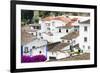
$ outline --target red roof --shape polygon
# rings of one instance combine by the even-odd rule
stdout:
[[[58,16],[53,19],[55,20],[60,20],[67,23],[72,21],[70,20],[72,19],[62,16]]]
[[[50,16],[43,19],[45,21],[58,20],[68,23],[69,22],[71,22],[71,19],[63,16],[58,16],[56,17]]]
[[[53,20],[54,17],[52,16],[47,17],[43,18],[44,21],[48,21]]]
[[[74,18],[70,20],[72,21],[68,23],[65,25],[76,26],[71,24],[75,22],[78,20],[78,19],[79,18]]]
[[[64,16],[60,16],[52,17],[54,16],[50,16],[43,19],[45,21],[58,20],[62,21],[66,23],[75,23],[73,22],[77,21],[78,18],[74,18],[72,19]]]

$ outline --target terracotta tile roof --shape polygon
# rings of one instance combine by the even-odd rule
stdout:
[[[70,25],[71,26],[75,26],[75,24],[73,25],[71,24],[77,21],[79,19],[77,18],[73,18],[72,17],[71,22],[67,23],[66,26]]]
[[[48,49],[49,52],[52,48],[53,50],[53,46],[54,47],[60,43],[61,42],[58,42],[54,43],[50,43],[47,45]]]
[[[55,17],[54,20],[60,20],[67,23],[71,22],[71,19],[67,17],[61,16],[57,16],[59,17]]]
[[[64,16],[60,16],[52,17],[54,16],[50,16],[43,19],[45,21],[58,20],[62,21],[68,24],[71,23],[73,23],[79,19],[77,18],[72,18],[72,19]]]
[[[28,33],[24,31],[21,31],[21,45],[24,45],[34,40],[35,38],[36,40],[36,37],[31,35],[31,34]]]
[[[69,43],[60,43],[56,45],[51,49],[48,51],[56,52],[54,51],[59,51],[65,47],[69,45]]]
[[[43,19],[45,21],[58,20],[62,21],[66,23],[71,22],[71,19],[63,16],[58,16],[54,17],[50,16]]]
[[[77,31],[78,32],[75,31],[73,32],[72,32],[68,34],[63,37],[60,38],[62,39],[71,40],[79,36],[79,32]]]
[[[78,20],[78,18],[75,18],[71,19],[72,22],[74,22]]]
[[[79,21],[78,20],[79,24],[90,24],[90,19],[83,21]]]

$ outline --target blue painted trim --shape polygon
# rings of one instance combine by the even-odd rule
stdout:
[[[30,49],[30,56],[32,56],[32,49]]]
[[[23,56],[23,46],[21,46],[21,56]]]

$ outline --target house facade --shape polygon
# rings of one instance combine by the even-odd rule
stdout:
[[[53,45],[52,45],[51,49],[49,46],[48,49],[48,53],[47,60],[53,60],[62,59],[70,56],[69,55],[67,52],[69,49],[68,45],[70,44],[68,43],[63,43],[59,42],[61,43],[57,43]]]
[[[25,56],[31,56],[42,55],[47,56],[47,46],[46,48],[47,44],[47,41],[46,40],[42,40],[35,38],[37,36],[34,36],[24,31],[22,33],[21,39],[22,37],[21,41],[22,40],[21,44],[22,50],[22,55]]]
[[[79,24],[80,29],[80,33],[78,34],[80,34],[79,38],[81,42],[79,46],[80,46],[80,47],[83,51],[84,52],[89,52],[90,48],[90,19],[86,19],[88,20],[80,21],[79,22],[80,26]]]
[[[83,52],[87,53],[88,51],[89,53],[90,47],[90,39],[89,41],[90,34],[89,36],[90,30],[89,31],[90,27],[90,19],[86,20],[85,18],[85,20],[81,18],[68,18],[64,16],[60,16],[54,17],[54,16],[52,17],[47,17],[39,21],[39,25],[31,24],[22,28],[22,34],[21,38],[22,36],[21,42],[22,40],[21,44],[22,48],[22,55],[29,56],[42,55],[46,56],[47,60],[47,61],[52,60],[62,59],[70,56],[72,54],[69,52],[76,52],[80,50],[80,49],[84,51]]]
[[[46,40],[48,40],[48,42],[54,42],[52,43],[57,42],[61,41],[61,39],[60,38],[70,32],[74,30],[70,24],[68,24],[72,22],[72,19],[68,18],[64,16],[58,16],[56,17],[47,17],[40,21],[41,26],[41,30],[43,38]]]
[[[47,46],[46,48],[47,42],[48,41],[40,40],[37,39],[23,46],[23,55],[30,56],[42,55],[47,56],[47,50],[46,52]]]

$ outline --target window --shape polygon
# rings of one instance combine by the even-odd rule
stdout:
[[[39,29],[39,26],[37,26],[37,29]]]
[[[84,26],[84,31],[87,31],[87,26]]]
[[[68,32],[68,29],[66,29],[66,32]]]
[[[39,33],[39,36],[41,36],[41,33]]]
[[[61,32],[61,29],[59,29],[59,32]]]
[[[39,51],[40,54],[43,52]]]
[[[34,47],[36,46],[32,46],[32,49],[36,48]]]
[[[85,45],[83,45],[83,48],[85,48]]]
[[[28,53],[29,51],[28,52],[28,47],[25,47],[24,49],[24,53]]]
[[[90,49],[90,46],[88,46],[88,49]]]
[[[50,28],[47,28],[47,30],[50,30]]]
[[[87,37],[84,37],[84,42],[87,42]]]
[[[40,38],[43,39],[43,37]]]
[[[74,30],[77,31],[77,29]]]
[[[30,34],[35,35],[33,33]]]
[[[74,26],[74,31],[79,31],[79,26]]]

